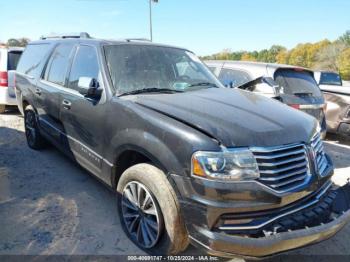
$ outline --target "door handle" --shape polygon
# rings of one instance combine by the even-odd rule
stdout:
[[[35,94],[39,95],[40,96],[42,92],[40,88],[35,88]]]
[[[63,108],[67,110],[69,110],[71,107],[71,102],[68,100],[64,99],[62,102]]]

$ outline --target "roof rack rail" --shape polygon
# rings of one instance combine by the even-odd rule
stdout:
[[[82,32],[80,33],[63,34],[55,35],[41,36],[40,38],[41,40],[52,39],[58,38],[62,39],[69,38],[91,38],[91,36],[86,32]]]
[[[146,38],[129,38],[125,39],[127,42],[136,41],[142,41],[151,42],[151,40]]]

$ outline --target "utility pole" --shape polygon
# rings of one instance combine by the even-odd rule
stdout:
[[[158,0],[149,0],[149,11],[150,27],[150,40],[153,41],[153,35],[152,20],[152,2],[157,3],[158,3]]]

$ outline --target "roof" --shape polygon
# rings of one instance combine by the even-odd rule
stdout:
[[[151,42],[145,39],[114,39],[108,40],[108,39],[86,38],[72,38],[66,37],[68,38],[51,38],[43,39],[32,41],[28,44],[40,44],[44,43],[61,42],[72,42],[76,43],[77,42],[82,43],[99,46],[102,44],[103,45],[118,45],[122,44],[131,45],[144,45],[155,46],[173,48],[185,50],[189,51],[188,50],[184,48],[178,47],[162,44]]]
[[[268,76],[273,77],[274,73],[279,69],[298,69],[311,72],[313,71],[310,69],[305,68],[297,66],[283,64],[271,63],[258,62],[244,61],[222,60],[208,60],[210,61],[205,61],[206,64],[210,66],[210,64],[216,65],[221,64],[219,65],[231,68],[238,69],[248,72],[255,77],[266,76]]]

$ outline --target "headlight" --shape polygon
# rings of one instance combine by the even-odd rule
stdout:
[[[192,159],[192,175],[206,178],[216,180],[235,181],[252,180],[256,179],[260,177],[256,160],[253,155],[251,151],[247,149],[239,149],[235,150],[231,150],[222,152],[204,152],[200,151],[193,154]]]

